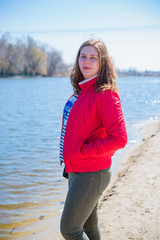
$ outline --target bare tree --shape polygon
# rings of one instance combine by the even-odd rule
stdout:
[[[8,34],[6,34],[2,36],[0,40],[0,72],[1,76],[5,76],[7,71],[8,66],[7,59],[7,52],[8,38]]]
[[[25,56],[25,68],[28,74],[33,75],[35,75],[37,73],[39,74],[46,75],[46,53],[39,48],[38,48],[36,43],[33,39],[29,37],[27,40],[27,45],[24,56]]]
[[[25,62],[25,56],[24,58],[25,52],[25,45],[22,40],[18,39],[17,40],[17,41],[14,47],[14,53],[15,67],[19,74],[24,74]]]
[[[48,76],[52,76],[56,73],[56,69],[59,62],[62,62],[62,58],[59,52],[54,49],[52,49],[49,53],[48,51],[47,58],[47,70]]]

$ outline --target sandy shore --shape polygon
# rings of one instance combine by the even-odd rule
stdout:
[[[129,151],[124,158],[120,170],[113,179],[109,187],[103,195],[100,201],[99,208],[99,222],[102,234],[102,240],[126,240],[130,239],[137,240],[156,240],[160,239],[160,122],[149,125],[143,129],[143,134],[144,138],[142,144]],[[58,229],[57,232],[53,234],[46,240],[63,240]]]

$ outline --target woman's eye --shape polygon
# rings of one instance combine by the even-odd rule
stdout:
[[[83,55],[81,55],[80,58],[85,59],[85,56]]]

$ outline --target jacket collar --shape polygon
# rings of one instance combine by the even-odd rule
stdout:
[[[86,91],[87,90],[95,84],[97,80],[98,76],[99,75],[96,75],[91,78],[87,79],[86,79],[78,83],[79,86],[82,91]]]

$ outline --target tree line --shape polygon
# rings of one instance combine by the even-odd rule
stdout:
[[[24,40],[17,38],[14,42],[10,40],[10,34],[6,33],[0,39],[0,77],[6,77],[18,75],[23,76],[36,76],[40,75],[45,76],[66,75],[68,66],[63,61],[61,53],[55,49],[46,45],[38,44],[32,37],[28,37]]]

